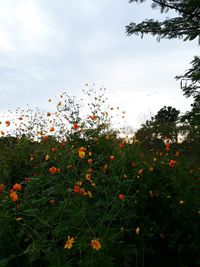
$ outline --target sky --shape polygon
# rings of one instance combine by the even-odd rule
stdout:
[[[164,19],[171,14],[160,14],[158,10],[152,10],[149,1],[143,4],[130,3],[126,0],[57,0],[0,0],[0,115],[4,114],[7,110],[19,107],[24,108],[27,104],[31,107],[38,107],[42,110],[48,110],[48,99],[65,92],[78,98],[82,98],[82,91],[86,83],[93,84],[96,90],[103,86],[107,89],[107,94],[109,103],[126,111],[126,124],[136,129],[165,105],[174,107],[183,112],[190,109],[191,100],[184,97],[180,87],[180,83],[173,78],[177,75],[183,74],[189,67],[194,55],[199,55],[198,41],[186,42],[179,40],[162,40],[158,43],[154,37],[146,36],[142,39],[138,36],[127,36],[124,27],[133,21],[139,22],[147,18],[153,18]]]

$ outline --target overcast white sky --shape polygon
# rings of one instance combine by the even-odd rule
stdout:
[[[136,36],[126,37],[125,26],[132,21],[139,22],[147,18],[156,17],[164,19],[168,14],[161,15],[158,10],[151,10],[149,0],[144,4],[128,3],[128,0],[6,0],[0,0],[0,114],[11,108],[23,107],[27,104],[34,107],[38,106],[42,111],[48,108],[47,100],[65,91],[71,95],[79,96],[86,82],[95,84],[96,90],[103,85],[107,88],[107,93],[111,103],[126,111],[128,124],[136,128],[148,117],[150,113],[154,114],[165,105],[170,105],[179,109],[183,112],[189,109],[191,101],[184,97],[177,81],[173,78],[178,74],[182,74],[190,67],[189,63],[195,55],[199,55],[199,48],[196,41],[192,42],[185,42],[178,40],[161,40],[160,44],[152,36],[145,36],[143,40]]]

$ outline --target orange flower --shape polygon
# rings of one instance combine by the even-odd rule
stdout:
[[[74,123],[73,127],[76,131],[79,127],[78,123]]]
[[[92,242],[90,244],[93,249],[98,251],[99,250],[101,249],[101,245],[98,239],[94,239],[90,241]]]
[[[6,120],[8,121],[5,121],[6,127],[10,126],[10,121]]]
[[[93,160],[92,159],[88,159],[88,164],[92,164]]]
[[[177,161],[171,159],[169,162],[170,169],[171,168],[172,168],[176,165]]]
[[[57,168],[55,167],[51,167],[50,169],[49,167],[49,171],[51,174],[55,174],[57,172]]]
[[[180,154],[180,152],[178,151],[176,151],[175,155],[177,158]]]
[[[93,169],[91,168],[90,168],[86,171],[90,174],[94,173],[93,172]]]
[[[71,249],[73,245],[73,244],[75,241],[73,237],[68,236],[68,240],[67,240],[65,245],[64,248],[67,249]]]
[[[49,136],[44,136],[41,138],[45,141],[49,141]]]
[[[96,120],[98,118],[94,115],[88,117],[92,120]]]
[[[50,126],[50,132],[56,131],[55,130],[54,126],[53,125],[51,128]]]
[[[17,190],[21,191],[22,189],[22,185],[17,183],[14,185],[13,186],[13,190]]]
[[[86,175],[85,179],[89,181],[91,180],[91,174],[86,174]]]
[[[82,147],[80,149],[79,147],[78,154],[81,159],[84,158],[85,154],[86,148]]]
[[[125,197],[124,194],[119,194],[119,196],[118,196],[120,200],[124,200]]]
[[[14,191],[10,193],[10,197],[14,203],[15,202],[18,200],[18,196],[16,192]]]

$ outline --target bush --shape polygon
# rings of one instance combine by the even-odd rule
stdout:
[[[37,141],[20,135],[14,139],[1,139],[1,149],[8,159],[0,164],[1,169],[7,168],[0,185],[0,207],[1,211],[0,224],[0,266],[63,266],[125,266],[139,266],[193,267],[199,265],[200,238],[199,233],[199,168],[194,169],[192,162],[188,162],[187,157],[176,150],[178,144],[159,143],[159,150],[153,149],[145,155],[142,143],[138,142],[128,143],[119,138],[117,133],[108,124],[108,116],[104,117],[106,111],[102,111],[96,102],[93,112],[83,122],[72,114],[71,129],[66,133],[62,132],[62,140],[58,134],[56,138],[45,133]]]

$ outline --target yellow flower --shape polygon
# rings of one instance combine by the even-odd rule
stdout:
[[[135,230],[136,234],[138,235],[140,232],[140,227],[137,227]]]
[[[92,242],[90,244],[93,249],[99,251],[97,250],[101,249],[101,245],[98,239],[94,239],[90,241]]]
[[[78,154],[81,159],[84,158],[85,154],[86,148],[82,147],[80,149],[79,147]]]
[[[18,217],[17,219],[16,217],[16,221],[18,221],[22,220],[22,217]]]
[[[73,237],[68,236],[68,240],[67,240],[65,245],[64,248],[67,249],[71,249],[73,245],[73,244],[75,241]]]
[[[45,158],[46,161],[50,160],[49,159],[49,155],[46,155]]]

